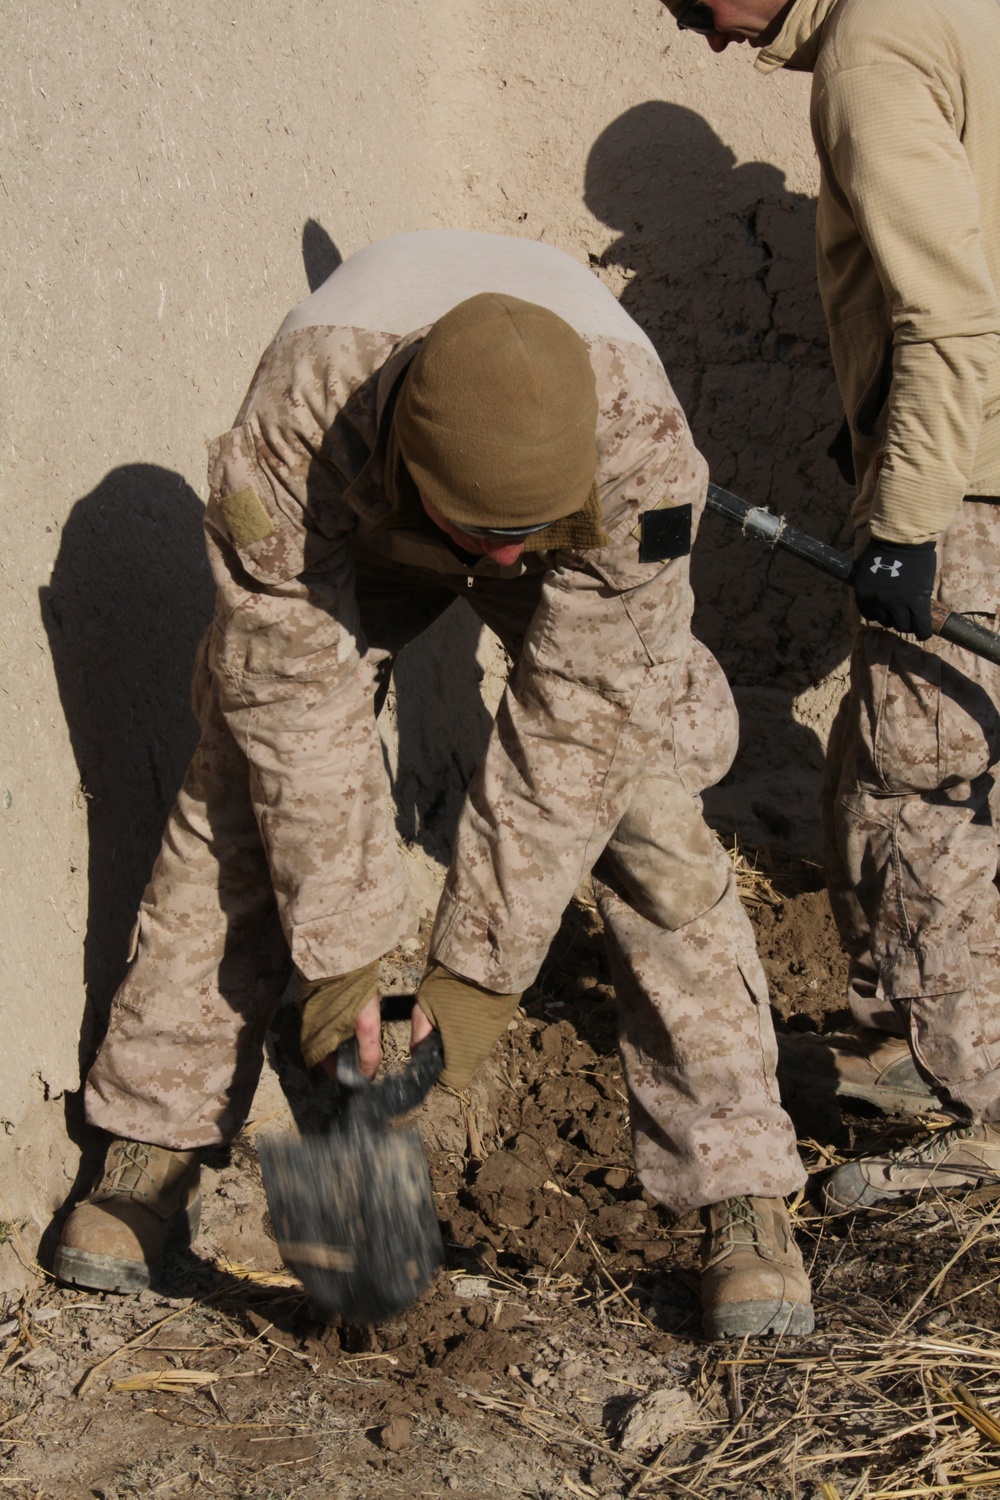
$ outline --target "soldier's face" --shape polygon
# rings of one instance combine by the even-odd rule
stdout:
[[[455,542],[463,550],[469,553],[488,557],[501,566],[511,566],[519,560],[524,549],[524,540],[511,541],[501,538],[474,536],[465,532],[441,515],[422,495],[421,503],[432,522]]]
[[[662,0],[675,16],[681,29],[690,28],[703,35],[713,51],[721,52],[732,42],[746,42],[756,48],[767,44],[777,33],[791,4],[791,0],[710,0],[697,4],[680,3],[676,0]]]

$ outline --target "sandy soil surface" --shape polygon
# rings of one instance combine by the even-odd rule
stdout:
[[[975,1475],[990,1471],[991,1409],[1000,1415],[1000,1358],[995,1349],[996,1193],[935,1199],[856,1219],[825,1220],[808,1194],[794,1212],[816,1288],[817,1332],[810,1340],[745,1346],[704,1343],[699,1334],[696,1216],[674,1222],[646,1196],[632,1174],[625,1101],[615,1045],[614,1003],[595,909],[583,899],[572,906],[536,988],[467,1100],[437,1093],[419,1112],[446,1246],[446,1266],[417,1307],[377,1328],[329,1327],[280,1265],[270,1236],[253,1140],[268,1127],[267,1097],[233,1148],[206,1165],[202,1236],[191,1251],[169,1257],[157,1290],[126,1298],[59,1289],[43,1276],[0,1316],[0,1489],[20,1500],[131,1500],[131,1496],[348,1497],[618,1497],[643,1495],[840,1496],[976,1494]],[[835,1016],[844,966],[815,869],[802,865],[743,881],[781,1024]],[[805,1156],[813,1174],[883,1135],[902,1137],[914,1124],[821,1113],[795,1102]],[[320,1127],[332,1108],[332,1088],[308,1079],[296,1057],[295,1010],[285,1008],[270,1042],[276,1077],[304,1129]],[[412,984],[419,954],[397,954],[397,986]],[[390,1046],[401,1052],[406,1028],[394,1027]]]

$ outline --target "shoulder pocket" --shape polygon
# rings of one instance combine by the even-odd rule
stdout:
[[[322,567],[338,546],[338,540],[322,535],[307,525],[300,499],[282,487],[275,476],[264,470],[259,454],[260,435],[255,422],[247,422],[218,437],[210,446],[208,479],[210,494],[206,517],[209,526],[236,551],[247,572],[264,585],[277,585]]]

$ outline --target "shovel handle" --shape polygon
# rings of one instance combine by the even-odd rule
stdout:
[[[710,482],[707,493],[707,505],[709,509],[740,525],[745,532],[789,552],[841,582],[849,582],[853,564],[852,558],[787,525],[783,517],[775,515],[765,508],[751,506],[748,502]]]
[[[395,1116],[406,1113],[421,1102],[441,1073],[444,1063],[443,1048],[440,1035],[436,1030],[414,1048],[409,1062],[405,1067],[376,1083],[371,1082],[359,1069],[357,1039],[352,1037],[337,1050],[337,1080],[346,1093],[345,1115],[350,1123],[379,1127]]]
[[[849,582],[853,566],[852,558],[787,525],[783,518],[753,505],[709,482],[707,497],[708,508],[741,526],[745,532],[789,552],[841,582]],[[979,625],[962,614],[951,611],[935,600],[931,607],[934,634],[996,664],[1000,664],[1000,634]]]
[[[1000,664],[1000,634],[980,625],[965,615],[950,611],[938,601],[932,601],[931,610],[934,633],[949,641],[994,663]]]

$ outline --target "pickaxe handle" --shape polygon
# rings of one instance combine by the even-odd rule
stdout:
[[[712,483],[708,483],[707,508],[742,526],[745,532],[789,552],[841,582],[849,582],[853,564],[852,558],[787,525],[784,519],[763,508],[755,507]],[[1000,666],[1000,635],[975,623],[962,614],[951,612],[935,599],[930,606],[934,633]]]

